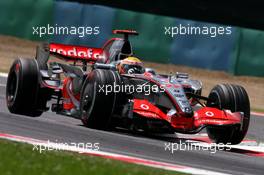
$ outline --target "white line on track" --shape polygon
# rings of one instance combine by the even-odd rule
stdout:
[[[6,73],[1,73],[0,71],[0,77],[6,77],[4,78],[8,77],[8,74]]]
[[[264,113],[262,112],[263,113],[259,112],[251,112],[251,115],[260,116],[260,117],[264,117]]]
[[[237,145],[229,145],[230,148],[234,148],[242,150],[251,151],[258,153],[262,153],[263,155],[264,151],[264,147],[263,143],[260,143],[254,142],[253,141],[248,143],[244,142],[243,142]],[[194,141],[189,141],[192,142],[192,145],[196,145],[198,146],[205,147],[209,148],[213,146],[210,143]],[[222,145],[214,145],[217,146],[224,146]]]
[[[67,146],[61,145],[57,143],[43,141],[41,140],[37,140],[32,138],[24,137],[13,135],[8,134],[0,133],[0,138],[6,139],[19,142],[27,143],[29,144],[42,146],[46,148],[60,149],[61,150],[70,151],[80,153],[85,155],[89,155],[102,157],[121,161],[126,162],[143,165],[151,167],[180,172],[185,173],[195,174],[202,175],[225,175],[225,173],[215,172],[217,171],[212,171],[185,166],[156,161],[146,159],[118,154],[107,152],[102,151],[98,151],[87,149],[80,148],[73,146]]]

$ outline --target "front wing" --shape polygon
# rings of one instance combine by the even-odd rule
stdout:
[[[169,112],[167,113],[164,112],[156,106],[146,100],[138,99],[134,99],[133,112],[144,118],[151,119],[163,120],[167,121],[174,130],[178,132],[195,133],[199,132],[202,129],[207,126],[216,126],[221,127],[233,125],[241,125],[243,113],[239,112],[232,112],[228,110],[220,110],[216,108],[208,107],[203,107],[195,111],[193,117],[185,117],[180,115],[176,113],[172,115]]]

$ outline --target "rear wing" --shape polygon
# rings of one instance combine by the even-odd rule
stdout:
[[[47,70],[48,69],[47,65],[50,55],[53,55],[60,59],[63,59],[64,61],[71,62],[80,62],[93,64],[97,62],[100,63],[104,63],[105,61],[105,57],[103,53],[103,49],[97,48],[92,48],[80,46],[68,45],[53,43],[42,43],[41,45],[37,46],[36,57],[35,57],[39,65],[39,68],[43,70]]]
[[[124,40],[128,40],[128,36],[131,35],[139,35],[139,33],[137,31],[133,30],[113,30],[113,34],[123,34],[124,36]]]

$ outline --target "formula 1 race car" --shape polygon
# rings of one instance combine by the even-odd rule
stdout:
[[[169,75],[157,74],[152,68],[144,68],[142,63],[133,53],[129,39],[129,35],[138,35],[137,31],[127,30],[114,30],[113,34],[123,34],[123,38],[113,38],[106,42],[102,48],[92,48],[52,43],[38,46],[35,59],[19,59],[15,60],[8,75],[6,94],[7,105],[10,112],[34,117],[39,116],[45,111],[51,110],[56,113],[80,119],[85,126],[97,129],[108,130],[115,127],[127,128],[135,131],[153,133],[178,133],[192,134],[200,132],[205,127],[211,140],[217,143],[239,144],[246,135],[249,126],[250,114],[250,103],[247,93],[242,86],[230,84],[219,84],[212,89],[208,97],[202,96],[202,82],[190,79],[187,73],[177,73]],[[51,57],[59,58],[59,61],[52,61]]]

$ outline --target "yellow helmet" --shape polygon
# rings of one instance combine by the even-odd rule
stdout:
[[[117,68],[120,74],[141,74],[145,72],[145,70],[143,66],[143,64],[140,59],[139,59],[135,57],[129,57],[125,58],[126,59],[120,61],[120,62],[117,66]]]

